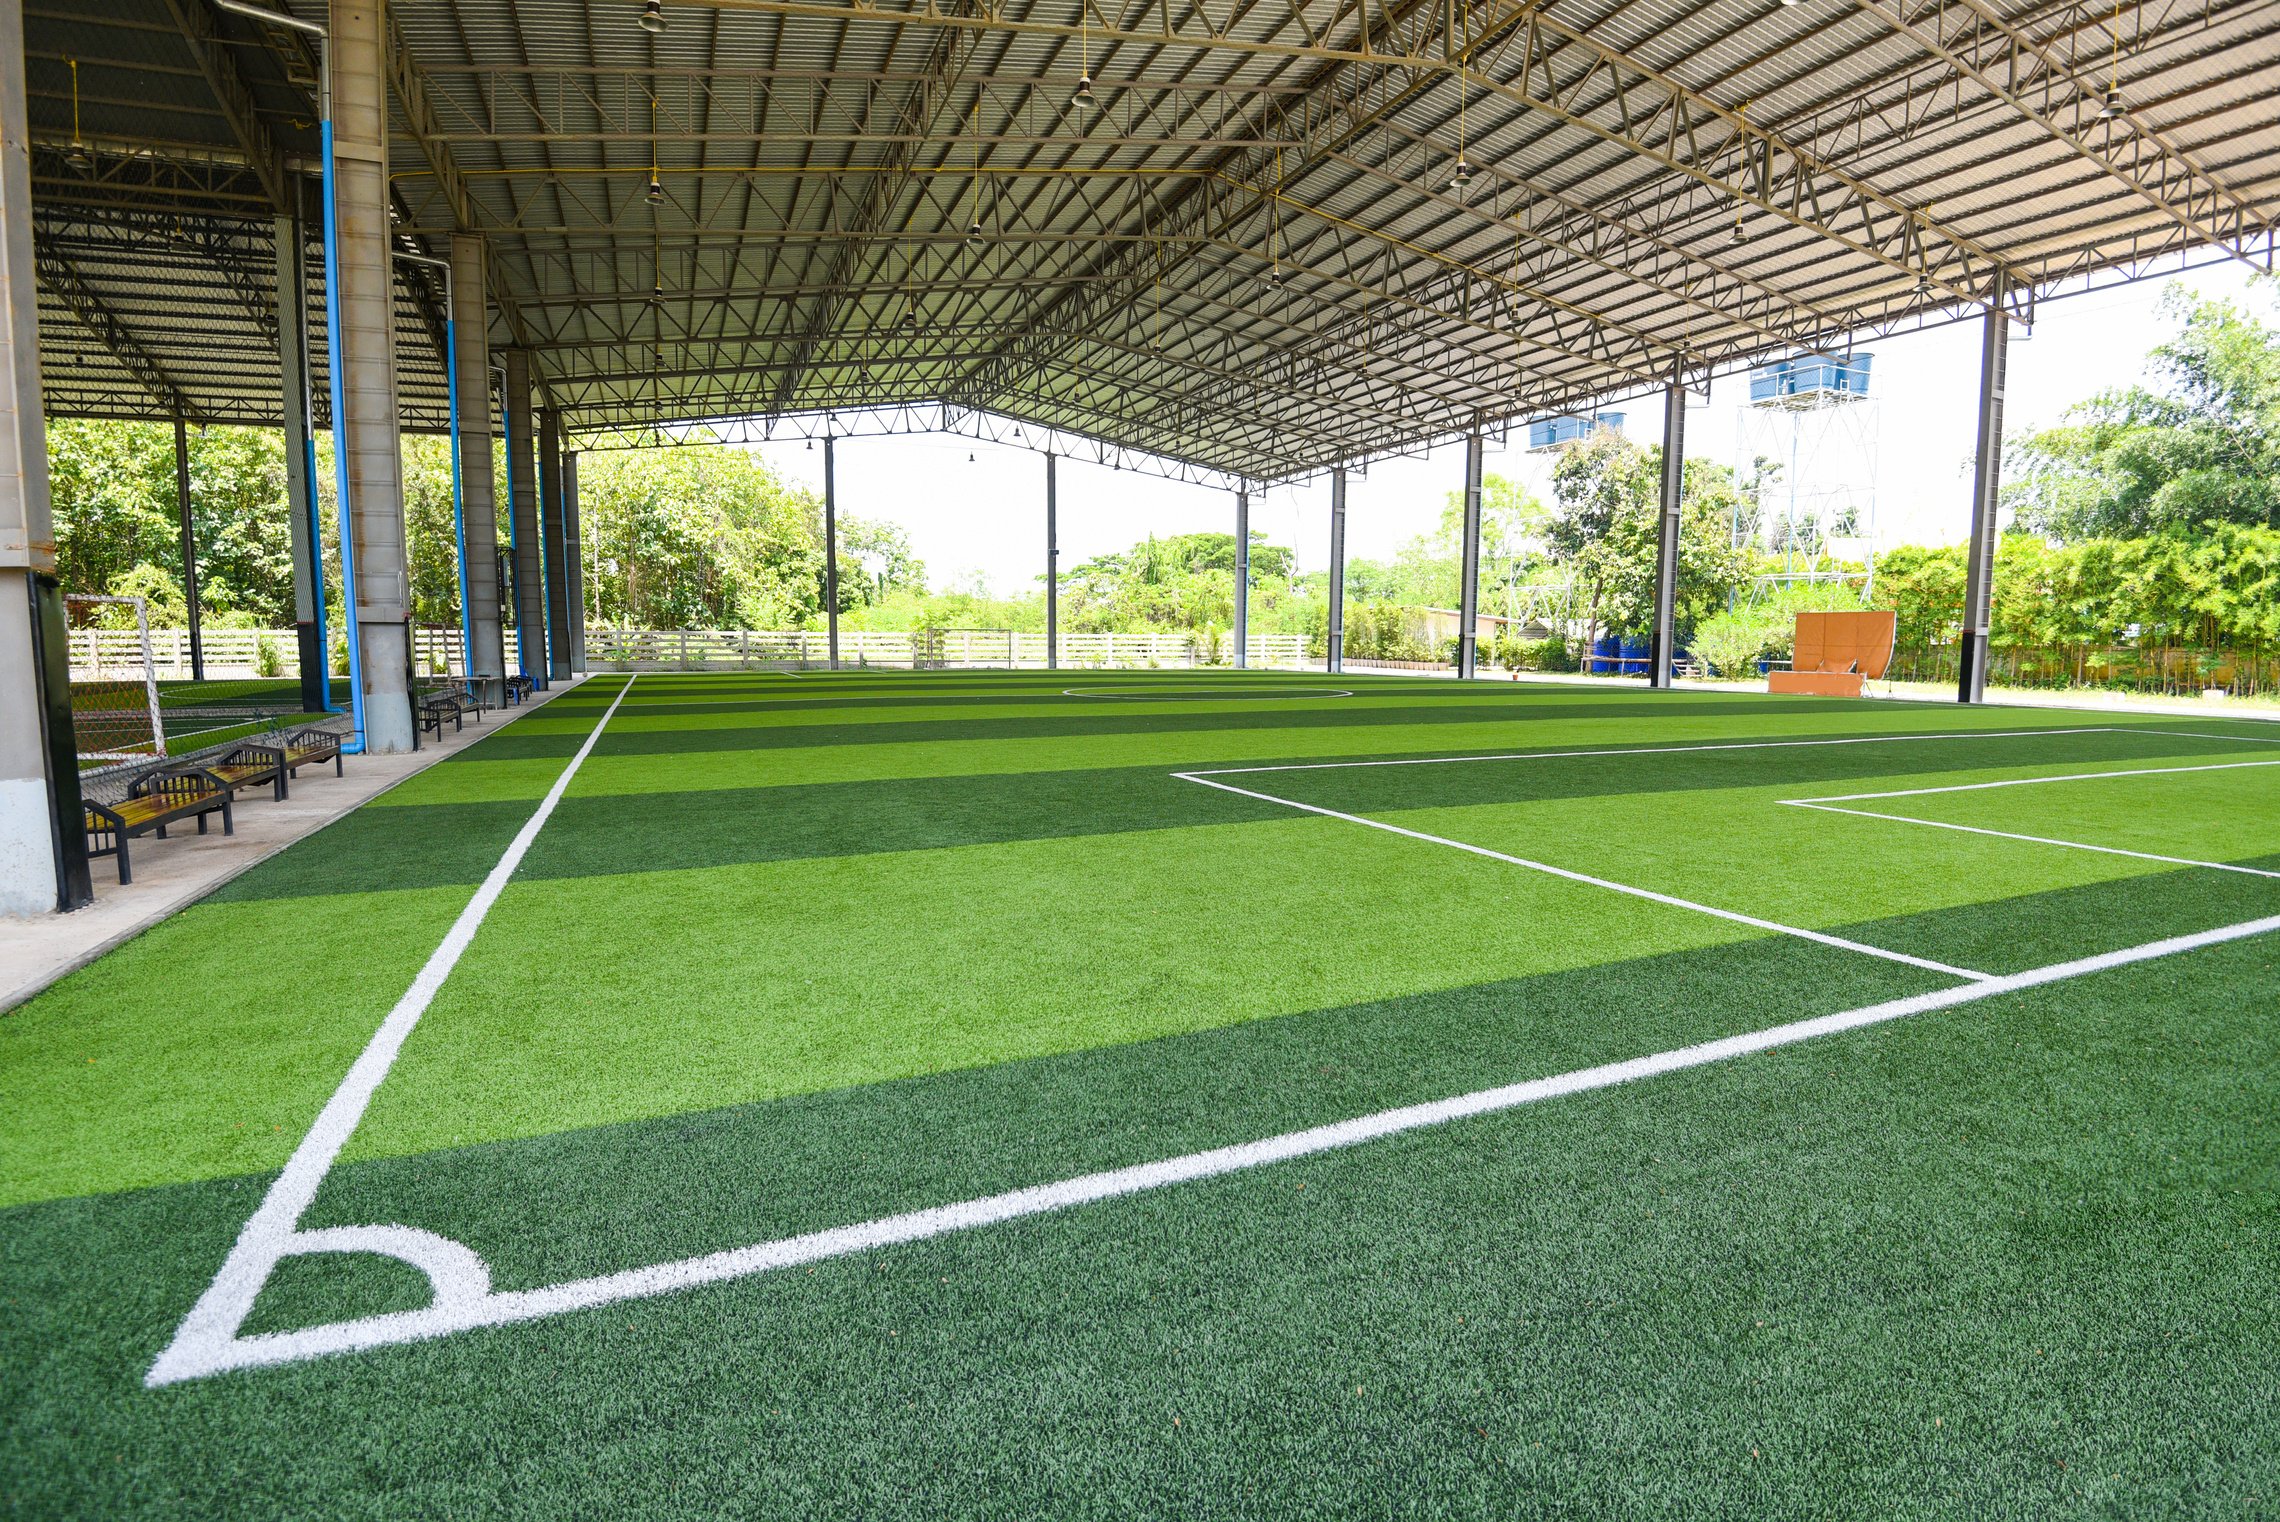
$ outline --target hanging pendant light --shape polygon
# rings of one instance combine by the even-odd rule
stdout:
[[[645,199],[652,206],[663,204],[664,196],[660,180],[653,175],[646,188]]]
[[[662,13],[661,0],[644,0],[644,6],[638,24],[642,30],[653,35],[662,34],[667,27]]]
[[[93,159],[81,137],[80,116],[78,63],[75,58],[68,60],[72,79],[72,136],[65,155],[65,162],[74,172],[84,173],[92,168]]]
[[[1451,193],[1462,196],[1469,187],[1474,177],[1474,170],[1461,154],[1455,162],[1447,188]]]
[[[2100,121],[2111,122],[2125,118],[2126,111],[2121,94],[2118,89],[2111,88],[2104,93],[2103,101],[2097,116]]]

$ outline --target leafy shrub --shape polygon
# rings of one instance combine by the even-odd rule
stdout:
[[[1757,661],[1768,652],[1778,632],[1785,643],[1793,637],[1793,621],[1777,631],[1771,616],[1763,609],[1739,609],[1715,614],[1697,626],[1690,642],[1693,652],[1707,664],[1715,675],[1730,679],[1755,675]]]
[[[283,674],[283,656],[276,643],[265,634],[257,638],[255,645],[254,663],[256,674],[264,678],[276,678]]]

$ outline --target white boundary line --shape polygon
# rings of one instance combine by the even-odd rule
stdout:
[[[1362,816],[1234,786],[1204,773],[1173,773],[1175,777],[1223,791],[1453,849],[1575,882],[1749,926],[1968,980],[1987,980],[1992,975],[1669,895]]]
[[[364,1049],[243,1229],[223,1265],[145,1378],[153,1386],[228,1366],[240,1327],[279,1260],[299,1252],[342,1249],[340,1233],[300,1233],[298,1224],[410,1034],[468,946],[637,678],[629,674],[622,688]],[[438,1304],[463,1297],[473,1288],[467,1259],[479,1270],[481,1261],[456,1244],[405,1227],[354,1229],[391,1233],[390,1247],[362,1243],[369,1250],[392,1250],[426,1270],[436,1285]]]
[[[1294,688],[1256,688],[1234,685],[1222,687],[1198,686],[1150,687],[1134,691],[1113,691],[1096,688],[1064,688],[1061,695],[1081,699],[1128,701],[1201,701],[1217,698],[1256,700],[1289,698],[1354,697],[1355,691],[1324,686],[1310,686]]]
[[[1411,836],[1629,894],[1966,978],[1953,987],[1633,1059],[1385,1111],[1268,1138],[642,1268],[523,1291],[494,1293],[485,1262],[463,1243],[401,1224],[300,1230],[298,1223],[411,1031],[465,949],[638,676],[630,672],[623,687],[355,1064],[244,1228],[219,1273],[144,1378],[147,1387],[548,1317],[975,1228],[1335,1150],[1402,1133],[1701,1066],[1825,1036],[2278,930],[2278,915],[1998,977],[1976,973],[1704,906],[1362,818],[1207,781],[1208,773],[1175,773],[1183,779]],[[430,1280],[433,1299],[423,1308],[245,1338],[238,1332],[276,1264],[286,1256],[323,1251],[379,1253],[418,1267]],[[1746,749],[1776,745],[1871,743],[1863,739],[1656,748],[1666,750]],[[2132,732],[2126,726],[2019,733]],[[1577,754],[1656,753],[1635,748]]]
[[[2280,872],[2227,862],[2185,858],[2071,840],[2040,836],[1865,809],[1839,807],[1845,803],[2125,777],[2164,776],[2186,773],[2280,766],[2280,761],[2256,761],[2084,773],[1834,796],[1827,798],[1778,800],[1786,805],[1830,813],[1897,822],[2023,842],[2280,880]]]
[[[1624,1084],[2279,930],[2280,916],[2272,916],[1617,1062],[1380,1112],[1281,1135],[627,1271],[517,1292],[492,1293],[480,1259],[456,1242],[400,1227],[339,1228],[302,1249],[388,1252],[416,1263],[437,1283],[437,1299],[426,1308],[225,1341],[195,1360],[166,1355],[145,1380],[151,1386],[241,1369],[372,1349],[656,1296],[1248,1170],[1544,1101]]]

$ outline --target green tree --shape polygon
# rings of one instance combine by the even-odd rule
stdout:
[[[1565,451],[1554,471],[1555,504],[1543,528],[1552,561],[1576,575],[1587,622],[1621,635],[1642,636],[1651,630],[1657,561],[1661,451],[1603,431]],[[1681,641],[1697,622],[1718,610],[1754,570],[1752,553],[1731,543],[1731,525],[1739,489],[1730,466],[1699,459],[1685,461],[1682,479],[1679,551],[1673,617]]]
[[[2162,311],[2180,321],[2180,332],[2149,356],[2154,386],[2138,385],[2102,393],[2071,408],[2061,425],[2022,439],[2011,452],[2003,495],[2019,527],[2065,543],[2097,537],[2136,537],[2222,524],[2280,527],[2280,332],[2250,309],[2230,301],[2200,299],[2174,285],[2163,297]],[[2280,282],[2261,276],[2251,289],[2267,298],[2280,297]]]

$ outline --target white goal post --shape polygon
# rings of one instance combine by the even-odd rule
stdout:
[[[156,669],[145,600],[140,597],[66,593],[66,614],[78,614],[68,632],[74,728],[79,759],[99,769],[166,755],[166,742],[155,673]],[[93,621],[104,606],[132,609],[132,641],[124,628],[104,629]]]

